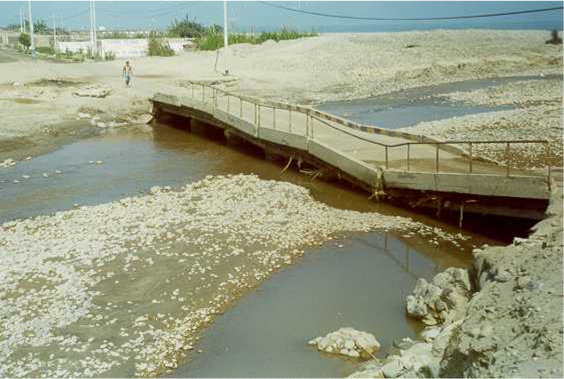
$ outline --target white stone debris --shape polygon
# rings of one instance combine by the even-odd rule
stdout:
[[[113,91],[109,88],[98,85],[90,85],[85,87],[77,89],[72,94],[79,97],[85,97],[104,98],[108,97],[111,93]]]
[[[346,327],[330,333],[323,337],[318,337],[308,342],[309,345],[316,346],[318,350],[333,354],[342,355],[354,358],[370,359],[380,348],[380,344],[373,335],[366,332],[356,330],[350,327]]]
[[[469,276],[467,270],[456,268],[449,268],[434,277],[431,284],[422,278],[418,279],[416,286],[412,294],[407,296],[407,312],[411,317],[422,320],[427,325],[432,325],[448,323],[460,316],[452,313],[463,310],[470,296],[471,286]]]
[[[0,162],[0,167],[6,168],[11,167],[16,165],[18,163],[14,160],[9,158],[10,159],[7,159],[2,162]]]
[[[177,348],[193,344],[200,330],[237,297],[253,288],[283,266],[304,254],[304,249],[332,240],[337,234],[345,232],[393,231],[435,236],[435,229],[403,217],[335,209],[314,200],[307,189],[289,183],[260,179],[253,175],[211,176],[181,188],[153,187],[150,194],[93,206],[82,206],[48,215],[6,222],[0,228],[0,320],[10,319],[0,326],[0,365],[4,376],[81,377],[103,376],[121,372],[136,376],[156,376],[175,364],[189,348]],[[443,233],[437,238],[453,241],[458,239],[454,235]],[[129,302],[116,304],[116,297],[125,295]],[[348,344],[339,349],[363,353]]]

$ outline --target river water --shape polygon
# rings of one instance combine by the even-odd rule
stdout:
[[[310,248],[296,264],[276,274],[258,290],[245,297],[216,321],[193,351],[204,351],[188,355],[193,361],[175,373],[183,376],[339,376],[351,371],[355,363],[319,354],[307,346],[307,340],[347,325],[375,333],[383,345],[382,354],[396,338],[416,335],[417,326],[404,317],[404,299],[419,277],[427,278],[449,266],[466,266],[470,261],[470,251],[474,247],[490,240],[463,232],[465,240],[458,245],[443,243],[432,244],[424,235],[372,232],[343,235],[316,248]],[[72,209],[85,205],[103,204],[131,196],[147,194],[152,186],[170,186],[174,188],[200,180],[210,175],[257,174],[260,178],[287,181],[309,189],[316,200],[336,208],[405,216],[454,234],[461,230],[404,210],[368,200],[366,194],[347,187],[318,181],[291,170],[281,173],[282,167],[264,160],[251,149],[237,150],[199,134],[191,134],[168,125],[156,123],[148,130],[122,130],[83,140],[0,171],[0,223]],[[108,305],[99,309],[93,317],[120,317],[124,320],[93,333],[82,332],[77,336],[92,339],[102,335],[106,344],[118,326],[126,329],[137,313],[152,309],[174,316],[184,312],[174,301],[166,301],[156,308],[150,304],[158,290],[166,294],[183,286],[197,297],[197,304],[203,304],[214,292],[192,290],[179,265],[155,256],[155,265],[138,267],[135,273],[121,273],[95,287],[103,293],[95,302]],[[132,362],[106,371],[113,376],[134,376]],[[120,271],[117,260],[104,271]],[[144,250],[137,253],[145,260],[150,251]],[[73,335],[78,325],[65,330]],[[34,371],[32,375],[41,375],[41,371]],[[105,349],[103,342],[96,348]],[[131,280],[131,286],[121,284]]]
[[[520,76],[491,79],[484,79],[470,80],[461,82],[440,84],[431,86],[414,88],[370,98],[347,101],[326,102],[316,107],[321,110],[357,122],[389,129],[393,129],[412,126],[418,123],[433,121],[473,114],[493,112],[516,108],[512,106],[482,106],[448,101],[439,95],[452,92],[463,92],[499,86],[505,84],[530,80],[551,80],[562,77],[558,75],[547,75],[545,76]]]

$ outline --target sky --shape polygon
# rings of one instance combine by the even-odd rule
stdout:
[[[286,26],[305,31],[338,32],[402,31],[403,30],[465,28],[522,29],[562,29],[563,18],[562,11],[558,11],[459,21],[432,21],[404,22],[349,20],[321,17],[281,10],[256,1],[228,1],[229,24],[232,30],[240,32],[270,30]],[[524,10],[560,6],[564,4],[560,1],[549,2],[533,1],[498,1],[478,2],[472,1],[428,2],[406,1],[396,2],[384,1],[284,1],[277,3],[285,6],[308,11],[367,17],[431,17],[454,16]],[[96,1],[96,10],[97,26],[112,29],[164,29],[175,19],[183,19],[186,15],[206,25],[223,24],[223,1]],[[58,24],[66,28],[79,29],[89,28],[89,1],[32,1],[33,19],[42,19],[52,24],[54,18]],[[0,1],[0,26],[19,23],[20,7],[27,14],[28,1]]]

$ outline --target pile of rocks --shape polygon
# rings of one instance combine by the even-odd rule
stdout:
[[[311,345],[316,346],[319,351],[351,357],[367,359],[373,357],[376,352],[380,349],[380,344],[373,335],[366,332],[356,330],[350,327],[344,327],[323,337],[318,337],[308,342]]]

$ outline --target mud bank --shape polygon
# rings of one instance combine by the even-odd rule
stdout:
[[[419,342],[406,339],[397,342],[395,347],[385,359],[364,363],[352,377],[562,377],[563,329],[563,271],[563,229],[562,190],[553,195],[546,219],[536,225],[529,239],[515,239],[512,245],[504,247],[488,247],[474,250],[474,266],[469,270],[451,268],[438,275],[430,283],[420,278],[412,295],[407,297],[407,313],[427,325]]]

